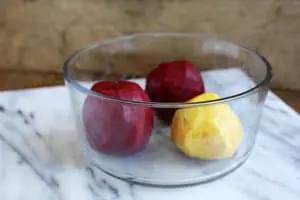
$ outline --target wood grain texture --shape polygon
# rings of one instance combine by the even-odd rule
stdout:
[[[285,90],[279,89],[274,89],[275,94],[282,98],[283,100],[298,112],[300,113],[300,91]]]
[[[294,89],[300,89],[300,83],[298,79],[300,75],[300,24],[300,0],[294,0],[255,0],[249,1],[233,0],[229,1],[219,0],[146,0],[141,1],[133,0],[39,0],[34,1],[24,0],[1,0],[0,5],[0,68],[19,71],[35,71],[55,73],[59,73],[63,62],[71,52],[90,43],[111,37],[142,32],[182,32],[201,33],[221,36],[250,47],[263,53],[270,61],[274,68],[274,78],[272,85],[276,87]]]
[[[65,84],[64,83],[62,74],[58,73],[50,73],[36,72],[32,72],[22,71],[18,72],[6,70],[0,70],[0,90],[10,90],[21,89],[34,88],[48,86],[52,86]]]

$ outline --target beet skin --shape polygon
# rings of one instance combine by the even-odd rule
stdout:
[[[154,123],[152,108],[143,107],[130,104],[123,104],[111,101],[109,101],[99,98],[90,96],[85,99],[83,110],[83,120],[86,132],[88,142],[94,150],[104,153],[118,155],[131,155],[143,149],[148,143]],[[127,81],[101,81],[94,84],[91,90],[98,93],[125,100],[144,101],[150,101],[148,95],[144,92],[140,86],[135,83]]]
[[[153,102],[184,102],[189,100],[192,98],[205,92],[204,84],[200,73],[197,69],[191,62],[184,60],[176,61],[162,63],[157,66],[147,77],[146,84],[146,91],[148,95]],[[156,113],[159,118],[166,123],[170,123],[174,114],[177,109],[156,109]]]

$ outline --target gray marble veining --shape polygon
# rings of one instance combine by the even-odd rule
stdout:
[[[264,107],[264,115],[261,122],[259,133],[253,153],[245,164],[239,169],[228,176],[213,182],[196,186],[172,189],[147,187],[134,184],[130,184],[101,173],[96,173],[84,165],[84,160],[73,122],[68,99],[68,93],[64,87],[48,88],[0,93],[0,199],[11,200],[78,200],[94,200],[99,199],[110,200],[114,199],[127,200],[156,200],[169,199],[176,200],[186,199],[193,200],[203,199],[272,200],[279,200],[283,199],[294,200],[300,200],[300,116],[270,91]]]

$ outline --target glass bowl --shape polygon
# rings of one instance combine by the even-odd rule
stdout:
[[[78,131],[82,143],[87,164],[95,173],[102,171],[112,176],[132,182],[157,186],[178,186],[209,181],[227,174],[241,165],[249,156],[254,145],[258,130],[263,105],[272,75],[270,66],[266,59],[254,51],[230,42],[213,37],[195,34],[159,33],[147,33],[115,38],[90,45],[74,53],[64,64],[64,76],[66,85],[69,91]],[[221,159],[197,159],[188,156],[180,150],[171,139],[171,124],[162,123],[155,115],[153,121],[153,127],[149,126],[149,120],[144,112],[151,110],[155,113],[168,111],[169,109],[184,110],[197,108],[217,107],[221,105],[228,106],[239,121],[241,126],[241,140],[237,150],[232,156]],[[150,71],[157,67],[158,63],[184,59],[194,63],[201,72],[206,91],[219,94],[220,98],[211,100],[197,102],[165,102],[133,101],[111,97],[91,90],[92,85],[97,81],[126,79],[138,83],[144,90],[145,86],[145,78]],[[124,155],[117,155],[106,152],[104,148],[96,148],[104,144],[116,150],[126,143],[128,149],[124,151]],[[120,118],[114,108],[122,108],[124,116],[129,111],[128,118]],[[221,128],[226,128],[228,120],[226,116],[219,115],[219,120],[226,125]],[[89,99],[95,103],[87,111],[83,111]],[[119,136],[113,140],[109,137],[111,129]],[[150,130],[146,135],[140,136],[145,129]],[[202,117],[209,119],[209,115],[204,112]],[[135,148],[136,143],[142,143],[139,148]],[[180,134],[186,134],[189,130],[184,131]],[[92,137],[90,131],[94,132]]]

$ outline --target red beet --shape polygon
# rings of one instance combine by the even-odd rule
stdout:
[[[123,104],[109,101],[99,98],[90,96],[84,101],[83,112],[83,120],[86,132],[87,139],[91,147],[98,151],[109,154],[120,155],[129,155],[138,152],[146,146],[149,140],[154,123],[153,118],[153,110],[150,108],[128,104]],[[94,84],[91,90],[106,95],[126,100],[143,101],[149,101],[148,95],[144,92],[140,86],[135,83],[127,81],[103,81]]]
[[[203,81],[199,71],[197,69],[191,62],[184,60],[180,61],[177,61],[162,63],[149,74],[148,73],[146,84],[146,91],[151,100],[155,102],[184,102],[200,94],[204,93],[205,90]],[[157,109],[156,112],[159,118],[165,122],[170,123],[172,119],[175,109]]]

